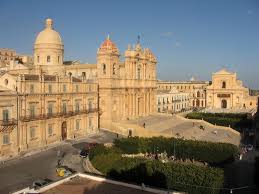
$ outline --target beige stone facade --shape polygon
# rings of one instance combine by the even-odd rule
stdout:
[[[176,89],[174,88],[168,92],[158,91],[156,95],[156,98],[157,112],[174,113],[175,113],[188,110],[190,107],[190,102],[189,97],[190,99],[190,94],[187,92],[180,92]]]
[[[206,106],[206,89],[209,84],[209,81],[198,81],[194,80],[188,81],[163,81],[159,80],[157,83],[158,87],[157,86],[158,91],[162,92],[167,93],[172,89],[174,88],[181,92],[189,93],[189,106],[193,108],[197,107],[198,108],[205,108]]]
[[[53,21],[50,19],[46,19],[45,27],[38,35],[34,44],[33,64],[27,64],[22,66],[18,64],[14,64],[10,68],[4,69],[5,73],[0,76],[0,86],[4,92],[0,93],[1,101],[0,113],[1,127],[0,138],[1,152],[1,157],[7,157],[22,152],[45,146],[68,139],[72,139],[86,136],[90,133],[95,132],[99,128],[112,128],[112,123],[117,121],[136,118],[156,112],[156,101],[155,97],[156,89],[156,59],[150,49],[144,48],[138,43],[136,47],[126,49],[124,56],[126,61],[119,61],[120,53],[117,47],[108,37],[101,45],[97,52],[97,64],[82,64],[78,61],[64,62],[64,45],[60,35],[53,27]],[[12,126],[6,130],[7,123]],[[9,97],[2,97],[5,95]]]
[[[212,83],[211,85],[207,87],[206,92],[207,90],[207,108],[210,109],[222,109],[243,110],[256,109],[258,101],[258,97],[256,96],[250,96],[249,93],[249,89],[243,86],[243,85],[242,81],[237,79],[237,74],[235,73],[230,72],[224,69],[212,74]]]
[[[8,62],[15,60],[16,55],[16,51],[12,49],[2,48],[0,48],[0,62],[10,63]]]
[[[135,48],[128,47],[124,54],[125,61],[123,62],[119,60],[120,53],[117,47],[108,37],[98,50],[97,57],[97,71],[100,96],[100,127],[109,128],[111,127],[111,121],[113,122],[121,120],[137,118],[141,116],[147,116],[156,111],[155,95],[156,89],[156,58],[149,49],[143,49],[139,43],[137,44]]]
[[[18,151],[18,146],[17,142],[18,138],[17,121],[17,97],[14,92],[10,91],[6,88],[0,86],[0,141],[0,158],[8,156],[12,156],[17,155]]]
[[[10,151],[4,153],[12,156],[14,149],[16,152],[21,151],[26,151],[32,149],[41,147],[67,139],[71,139],[83,137],[96,131],[98,127],[98,116],[97,91],[98,87],[97,83],[91,82],[73,77],[63,77],[51,75],[40,75],[24,74],[16,76],[8,74],[4,74],[0,79],[5,81],[8,80],[6,86],[10,85],[8,98],[13,100],[7,100],[7,97],[3,99],[1,94],[1,100],[7,104],[2,106],[2,116],[0,113],[0,118],[4,121],[2,129],[5,135],[10,134],[9,143],[6,143],[4,136],[2,143],[5,149]],[[14,127],[8,127],[8,131],[6,131],[5,127],[8,123]],[[15,144],[16,150],[13,148]]]

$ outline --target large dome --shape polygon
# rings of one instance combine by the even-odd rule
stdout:
[[[53,30],[53,23],[52,19],[46,19],[46,26],[44,30],[39,33],[36,39],[34,44],[36,45],[41,44],[54,44],[63,45],[63,43],[60,35],[57,31]]]

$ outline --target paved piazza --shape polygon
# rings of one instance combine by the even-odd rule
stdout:
[[[142,127],[145,122],[145,129],[153,132],[156,131],[161,135],[169,136],[182,137],[186,139],[200,140],[218,142],[226,142],[238,145],[240,140],[240,137],[239,133],[232,129],[227,127],[215,126],[211,124],[201,120],[190,120],[183,117],[179,115],[158,114],[154,115],[135,120],[131,120],[122,122],[126,124],[137,125]],[[201,124],[205,128],[204,130],[200,129]]]

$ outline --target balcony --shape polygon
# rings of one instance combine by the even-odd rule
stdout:
[[[64,117],[66,118],[78,115],[84,114],[88,114],[98,112],[98,109],[96,108],[92,108],[90,109],[86,109],[76,110],[64,112],[51,113],[35,115],[29,115],[20,117],[20,120],[24,122],[26,122],[38,120],[49,119],[53,118]]]
[[[17,125],[17,120],[12,118],[13,119],[10,119],[0,120],[0,125],[3,126]]]

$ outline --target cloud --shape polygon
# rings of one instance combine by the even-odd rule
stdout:
[[[172,37],[173,33],[174,32],[167,31],[169,32],[164,32],[160,34],[162,37]]]
[[[182,45],[180,42],[176,42],[175,45],[177,47],[181,47]]]
[[[252,15],[253,14],[253,10],[250,10],[250,8],[247,12],[248,15]]]

